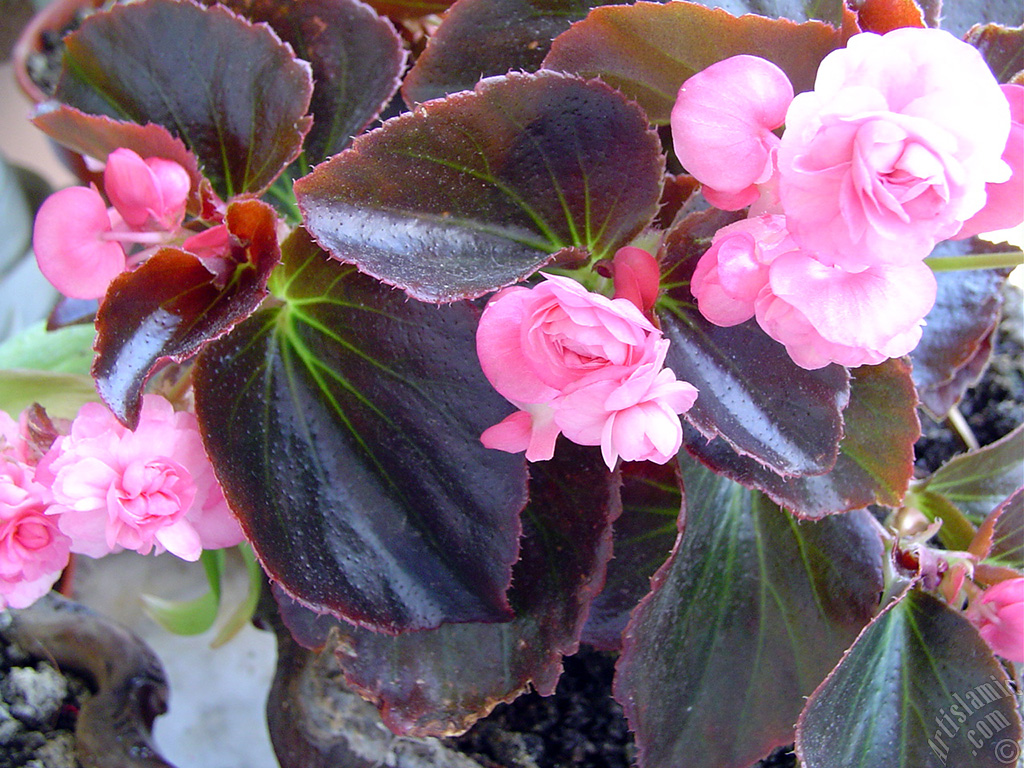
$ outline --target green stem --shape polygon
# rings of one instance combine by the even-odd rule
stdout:
[[[1011,251],[991,253],[980,253],[961,256],[930,258],[925,258],[925,263],[935,272],[1014,267],[1024,264],[1024,251]]]

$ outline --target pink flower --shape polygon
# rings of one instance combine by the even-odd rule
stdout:
[[[109,154],[104,172],[104,187],[111,202],[128,226],[136,230],[144,228],[163,230],[177,229],[182,223],[191,182],[188,172],[177,162],[160,158],[142,158],[131,149],[121,148]]]
[[[619,367],[611,366],[590,376],[568,391],[559,401],[553,418],[567,439],[581,445],[600,445],[603,457],[609,469],[613,469],[619,457],[626,461],[653,461],[662,465],[672,459],[680,450],[682,435],[678,415],[688,410],[696,400],[697,390],[690,383],[678,381],[671,370],[663,367],[669,344],[667,338],[655,342],[655,358],[638,366],[627,374]]]
[[[675,455],[682,437],[678,414],[690,407],[697,392],[691,385],[676,381],[673,371],[662,368],[668,343],[632,302],[624,298],[612,299],[590,292],[569,278],[550,275],[535,288],[515,287],[499,292],[486,306],[477,331],[477,349],[483,371],[497,391],[521,410],[482,433],[484,446],[514,452],[525,450],[528,461],[551,459],[558,433],[583,445],[601,445],[606,462],[612,469],[619,455],[628,460],[650,459],[663,462]]]
[[[26,608],[51,589],[69,561],[69,540],[59,531],[54,519],[46,514],[50,502],[47,488],[33,480],[31,467],[0,453],[0,608]]]
[[[1024,578],[1015,578],[1000,582],[986,589],[980,598],[970,604],[967,615],[978,628],[981,635],[995,653],[1013,662],[1024,663]]]
[[[768,282],[768,267],[778,255],[799,249],[786,228],[785,216],[769,215],[745,219],[722,228],[714,235],[711,246],[702,256],[691,279],[691,290],[703,315],[717,325],[728,327],[744,322],[755,315],[755,300]]]
[[[130,256],[133,263],[146,257],[148,248],[169,242],[179,235],[191,182],[187,172],[176,162],[158,158],[143,159],[130,149],[118,149],[110,154],[104,174],[104,185],[113,205],[108,209],[96,188],[72,187],[53,193],[40,207],[34,224],[33,245],[40,271],[62,293],[70,297],[87,299],[102,297],[113,279],[127,268]]]
[[[768,283],[760,292],[754,305],[758,323],[771,337],[784,344],[793,361],[805,369],[816,369],[833,362],[850,367],[880,363],[889,358],[902,356],[912,350],[920,339],[923,319],[933,304],[937,289],[933,272],[921,262],[899,265],[881,265],[855,272],[824,264],[802,251],[792,251],[776,257],[771,263]]]
[[[983,233],[1012,228],[1024,221],[1024,85],[1006,85],[1000,86],[1010,106],[1011,118],[1010,133],[1002,157],[1012,170],[1012,177],[1007,181],[1000,183],[989,183],[986,187],[986,206],[966,222],[955,238],[960,239]]]
[[[985,204],[987,183],[1006,181],[1010,170],[1000,158],[1010,129],[1008,102],[978,51],[944,31],[904,27],[880,36],[868,33],[853,36],[845,49],[831,52],[819,66],[814,91],[797,95],[789,107],[778,157],[780,199],[791,231],[801,246],[822,261],[854,271],[878,264],[906,264],[926,257],[936,243],[952,236]]]
[[[104,294],[111,281],[126,268],[125,248],[112,236],[113,226],[104,201],[94,188],[70,187],[53,194],[44,201],[37,214],[34,225],[33,246],[40,271],[55,288],[67,296],[85,299],[100,297]]]
[[[512,402],[545,403],[560,395],[565,388],[588,374],[611,365],[632,368],[650,358],[658,332],[633,303],[625,299],[610,299],[588,291],[573,279],[556,275],[545,275],[545,281],[533,288],[515,286],[501,291],[490,300],[482,316],[477,331],[477,350],[484,373],[498,392]]]
[[[771,62],[755,56],[741,55],[719,61],[688,79],[681,88],[671,114],[671,122],[674,150],[683,167],[704,186],[704,195],[714,206],[727,210],[737,210],[753,203],[761,195],[757,185],[767,182],[773,174],[775,153],[780,140],[771,132],[783,124],[788,106],[793,99],[793,88],[784,72]]]
[[[242,540],[241,530],[228,509],[203,448],[194,416],[185,412],[175,412],[169,402],[156,395],[146,395],[143,402],[139,426],[134,432],[121,425],[106,407],[92,402],[83,406],[72,425],[70,434],[59,439],[40,463],[36,476],[50,484],[55,502],[49,513],[57,515],[60,529],[72,539],[71,550],[98,558],[121,547],[143,553],[169,551],[185,560],[197,560],[203,548],[227,547]]]

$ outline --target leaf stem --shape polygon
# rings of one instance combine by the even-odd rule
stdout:
[[[979,253],[960,256],[926,258],[925,263],[935,272],[1014,267],[1024,264],[1024,252],[1015,250],[992,253]]]
[[[954,406],[947,414],[950,425],[958,435],[969,450],[978,450],[980,445],[970,426],[958,407]]]

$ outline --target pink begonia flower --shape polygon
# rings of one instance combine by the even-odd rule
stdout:
[[[34,224],[33,245],[40,271],[61,293],[73,298],[89,299],[102,297],[113,279],[133,263],[145,258],[150,249],[170,241],[180,235],[191,180],[184,168],[176,162],[159,158],[143,159],[131,150],[122,148],[110,153],[104,175],[104,185],[113,205],[108,209],[96,188],[72,187],[53,193],[40,207]]]
[[[986,206],[966,222],[955,238],[960,239],[979,234],[1016,227],[1024,221],[1024,85],[1004,84],[1001,88],[1010,106],[1011,118],[1010,132],[1002,158],[1011,168],[1012,176],[1009,180],[1001,183],[989,183],[986,187]]]
[[[590,292],[569,278],[548,274],[544,282],[532,288],[518,286],[496,293],[483,312],[477,332],[477,350],[482,369],[496,390],[521,410],[485,431],[481,437],[484,446],[512,452],[525,451],[530,462],[551,459],[559,432],[584,445],[601,445],[605,460],[611,469],[620,455],[627,460],[651,459],[663,463],[676,454],[682,437],[678,414],[690,407],[697,392],[691,385],[676,381],[673,371],[662,368],[668,343],[632,302],[624,298],[612,299]]]
[[[691,279],[691,291],[698,302],[698,308],[706,318],[717,325],[727,327],[742,323],[755,315],[755,300],[768,281],[768,267],[778,255],[799,249],[787,230],[784,216],[768,215],[749,218],[729,225],[717,231],[713,238],[711,247],[701,256]]]
[[[103,199],[95,189],[84,187],[70,187],[54,193],[43,202],[36,216],[33,235],[33,247],[40,271],[57,290],[69,297],[85,299],[98,298],[104,294],[111,281],[126,268],[126,254],[121,244],[112,238],[113,224]]]
[[[786,115],[786,128],[778,152],[779,192],[790,230],[803,248],[814,253],[819,260],[854,271],[878,264],[904,264],[925,258],[937,242],[952,236],[985,205],[987,183],[1007,181],[1011,171],[1001,157],[1010,129],[1010,115],[1007,100],[977,49],[937,29],[901,28],[881,36],[869,33],[852,36],[846,48],[831,52],[819,66],[814,91],[796,95]]]
[[[1000,582],[986,589],[980,598],[970,604],[967,615],[978,628],[982,637],[996,654],[1016,663],[1024,663],[1024,578],[1015,578]]]
[[[112,204],[121,215],[128,226],[134,229],[148,228],[152,229],[173,230],[181,225],[191,184],[191,180],[186,170],[177,162],[160,158],[143,158],[130,149],[120,148],[110,153],[104,172],[104,188]]]
[[[613,469],[619,457],[626,461],[651,461],[662,464],[672,459],[680,450],[682,435],[678,415],[690,409],[697,396],[697,389],[687,382],[678,381],[671,370],[663,367],[669,344],[667,338],[655,342],[655,358],[628,371],[619,366],[610,366],[593,374],[568,391],[559,401],[554,414],[555,422],[568,439],[580,445],[600,445],[603,457],[609,469]]]
[[[25,608],[49,591],[69,562],[69,540],[58,528],[55,519],[46,515],[49,504],[49,494],[46,487],[34,481],[30,467],[0,451],[0,608]]]
[[[823,264],[802,251],[791,251],[775,258],[769,268],[769,281],[756,298],[755,313],[758,323],[771,337],[784,344],[793,361],[805,369],[817,369],[833,362],[850,367],[875,364],[909,353],[920,340],[923,319],[933,304],[937,290],[934,273],[922,262],[899,265],[882,265],[855,272]]]
[[[204,450],[193,414],[174,411],[169,402],[155,394],[144,396],[139,425],[134,432],[121,425],[107,408],[94,402],[83,406],[72,424],[70,434],[58,439],[37,468],[37,477],[50,484],[55,502],[49,513],[57,515],[60,529],[72,539],[71,550],[97,558],[123,547],[145,554],[167,550],[186,560],[196,560],[203,549],[229,546],[241,542],[242,532],[228,508]]]
[[[782,125],[793,96],[793,88],[786,74],[771,62],[755,56],[739,55],[717,62],[689,78],[681,87],[671,114],[671,127],[675,154],[686,170],[702,184],[705,197],[715,206],[727,210],[738,210],[756,201],[760,195],[758,185],[768,182],[774,172],[774,156],[780,140],[772,131]]]
[[[532,288],[517,286],[505,289],[494,296],[485,309],[477,329],[477,351],[484,373],[497,391],[512,402],[545,403],[560,395],[565,388],[590,373],[610,365],[634,367],[652,357],[654,341],[660,334],[633,303],[625,299],[611,299],[588,291],[578,282],[563,276],[545,275],[545,281]]]

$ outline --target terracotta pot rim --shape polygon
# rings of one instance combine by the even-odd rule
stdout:
[[[34,15],[18,37],[12,49],[11,56],[16,81],[21,91],[36,105],[50,98],[32,80],[28,73],[27,61],[30,55],[42,50],[42,33],[48,30],[61,29],[67,25],[82,6],[100,7],[105,0],[55,0],[40,10]]]

